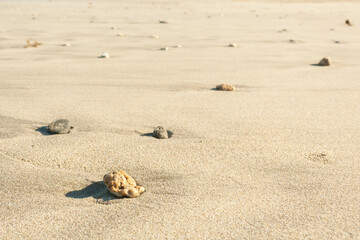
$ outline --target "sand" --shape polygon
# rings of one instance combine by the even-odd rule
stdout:
[[[1,1],[0,9],[0,239],[317,239],[360,239],[360,234],[360,67],[360,3],[349,1],[280,1],[252,2],[228,0],[128,1],[75,1]],[[124,170],[148,191],[133,199],[118,199],[109,193],[102,181],[104,174],[114,170]],[[59,118],[69,119],[74,127],[69,135],[48,135],[46,125]],[[160,140],[150,136],[155,126],[162,126],[174,132],[172,138]],[[222,83],[233,84],[237,90],[230,92],[214,91],[215,86]],[[326,55],[332,59],[331,67],[317,67],[318,61]],[[44,44],[35,48],[23,48],[30,37]],[[97,57],[107,51],[112,58],[104,59]],[[161,46],[183,46],[160,51]],[[350,27],[344,23],[349,18],[354,25]],[[169,24],[160,24],[158,19],[165,19]],[[228,43],[235,43],[238,48],[229,48]]]

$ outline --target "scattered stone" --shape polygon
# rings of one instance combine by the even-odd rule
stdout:
[[[56,134],[65,134],[70,133],[70,130],[74,127],[72,127],[67,119],[59,119],[55,121],[48,125],[47,129],[49,133]]]
[[[331,163],[331,160],[329,158],[327,154],[323,153],[319,153],[315,152],[316,153],[312,153],[305,156],[310,160],[314,162],[318,162],[326,164],[329,163]]]
[[[115,36],[119,37],[123,37],[125,35],[123,33],[119,33]]]
[[[235,90],[235,87],[229,84],[219,84],[221,85],[217,85],[216,88],[217,90],[226,91],[231,91]]]
[[[289,42],[293,44],[296,44],[300,42],[298,41],[293,39],[289,39]]]
[[[171,46],[174,48],[182,48],[182,45],[173,45],[175,46]]]
[[[160,18],[159,23],[164,24],[168,24],[168,22],[166,20],[162,19],[161,20]]]
[[[63,44],[62,45],[62,46],[69,47],[72,45],[69,43],[65,43]]]
[[[334,43],[336,44],[340,44],[341,42],[337,40],[333,40]]]
[[[330,66],[331,62],[330,58],[326,57],[323,57],[325,58],[321,59],[318,65],[321,66]]]
[[[168,51],[169,49],[167,46],[165,47],[160,48],[160,50],[164,51]]]
[[[159,126],[155,128],[153,132],[153,136],[156,138],[161,139],[167,139],[171,137],[172,136],[172,132],[168,130],[167,130],[160,126]]]
[[[141,186],[138,186],[135,180],[124,171],[120,171],[116,172],[116,171],[111,172],[105,175],[104,175],[103,179],[104,183],[109,191],[114,195],[118,197],[126,197],[133,198],[138,196],[142,193],[145,192],[145,188]]]
[[[105,52],[101,54],[98,58],[110,58],[109,54],[106,52]]]
[[[353,26],[352,22],[348,19],[344,22],[349,26]]]
[[[287,32],[287,29],[283,29],[278,31],[279,33],[286,32]]]
[[[116,27],[112,26],[114,27],[111,27],[111,30],[116,30]]]
[[[38,40],[28,39],[27,38],[27,43],[24,47],[24,48],[33,47],[37,47],[43,44],[36,41]]]
[[[227,46],[229,47],[236,48],[238,46],[234,43],[231,43]]]

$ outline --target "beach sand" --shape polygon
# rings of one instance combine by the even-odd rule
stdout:
[[[308,239],[360,239],[360,31],[360,4],[352,1],[280,1],[252,2],[228,0],[136,1],[59,1],[1,1],[0,9],[0,239]],[[139,198],[117,199],[109,193],[102,181],[104,174],[123,169],[147,189]],[[48,135],[46,125],[59,118],[68,118],[74,127],[70,134]],[[174,133],[170,139],[159,140],[150,136],[155,126],[163,126]],[[215,91],[215,86],[222,83],[233,84],[237,90],[229,92]],[[330,57],[333,64],[327,68],[315,65],[324,57]],[[35,48],[24,48],[27,39],[34,39],[43,44]],[[109,59],[97,58],[104,52],[110,53]],[[348,18],[355,24],[351,27],[344,23]],[[158,19],[165,19],[169,24],[160,24]],[[228,47],[230,43],[236,44],[236,48]],[[169,51],[159,51],[167,46]]]

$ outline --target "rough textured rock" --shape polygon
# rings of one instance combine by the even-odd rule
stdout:
[[[221,85],[217,85],[216,88],[217,90],[226,91],[231,91],[235,90],[235,87],[229,84],[219,84]]]
[[[330,66],[331,62],[330,58],[326,57],[324,57],[324,58],[320,60],[319,65],[320,66]]]
[[[169,131],[168,131],[162,127],[160,126],[159,126],[155,128],[153,132],[154,137],[160,139],[167,139],[171,136],[169,136]]]
[[[105,175],[103,178],[104,183],[110,192],[114,195],[118,197],[128,197],[133,198],[139,196],[141,193],[145,192],[145,188],[141,186],[138,186],[135,180],[124,171],[120,171],[116,172],[116,171],[111,172]]]
[[[48,132],[54,134],[64,134],[69,133],[72,128],[74,127],[70,126],[69,120],[65,119],[59,119],[55,121],[49,124],[49,125],[47,128]]]

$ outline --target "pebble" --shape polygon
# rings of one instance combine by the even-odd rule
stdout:
[[[160,18],[159,23],[164,24],[168,24],[168,21],[164,20],[165,19],[161,19]]]
[[[349,19],[348,19],[344,22],[349,26],[353,26],[353,25]]]
[[[110,55],[106,52],[105,52],[101,54],[98,58],[110,58]]]
[[[217,85],[216,88],[217,90],[226,91],[231,91],[235,90],[235,87],[229,84],[219,84],[221,85]]]
[[[318,65],[321,66],[330,66],[331,65],[331,61],[330,58],[326,57],[325,57],[321,59]]]

